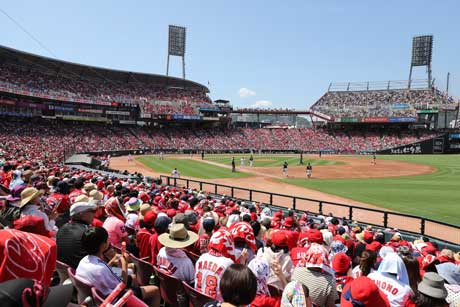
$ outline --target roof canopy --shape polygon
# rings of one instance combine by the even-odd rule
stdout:
[[[0,45],[0,64],[8,63],[30,69],[40,70],[46,73],[66,75],[66,77],[97,80],[102,81],[109,81],[125,83],[129,82],[138,83],[144,83],[152,85],[177,87],[194,88],[200,89],[209,92],[209,89],[205,86],[196,82],[179,78],[153,74],[117,70],[79,64],[50,58],[21,51]]]

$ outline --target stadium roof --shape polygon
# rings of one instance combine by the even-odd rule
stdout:
[[[64,75],[70,77],[83,79],[111,81],[121,83],[131,82],[136,83],[146,83],[161,86],[196,88],[209,92],[207,87],[199,83],[189,80],[161,75],[135,72],[125,71],[98,67],[86,65],[55,59],[29,53],[0,45],[0,64],[8,63],[28,68],[32,68],[47,73]]]

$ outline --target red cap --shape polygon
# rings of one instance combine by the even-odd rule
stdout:
[[[294,218],[289,216],[290,217],[288,217],[284,220],[283,225],[284,226],[288,228],[294,227],[293,226],[295,222]]]
[[[283,217],[283,213],[282,211],[278,211],[274,213],[273,217],[278,217],[276,218],[282,219]]]
[[[333,257],[332,262],[332,267],[336,273],[340,274],[344,274],[349,270],[351,262],[350,258],[344,253],[338,253]]]
[[[32,215],[28,215],[22,217],[17,220],[14,221],[14,229],[20,230],[26,232],[33,233],[44,236],[52,238],[56,234],[52,231],[49,231],[46,229],[44,219],[41,217]]]
[[[313,243],[323,244],[323,237],[321,231],[316,229],[310,229],[307,234],[308,234],[308,239],[310,244]]]
[[[149,227],[153,227],[155,221],[157,217],[157,213],[155,211],[151,210],[144,215],[144,219],[143,220],[145,225],[146,223]]]
[[[361,303],[365,306],[382,307],[390,307],[390,304],[386,296],[376,285],[373,280],[365,276],[362,276],[357,278],[351,282],[345,285],[344,290],[343,288],[340,304],[340,306],[345,307],[350,307],[354,306],[352,301],[357,301]]]
[[[373,241],[372,243],[368,244],[366,244],[366,250],[370,250],[376,252],[377,252],[381,249],[382,245],[381,243],[377,241]]]
[[[285,232],[283,231],[276,231],[271,234],[271,242],[276,246],[282,247],[286,247],[288,244],[288,238]]]
[[[171,218],[175,216],[176,214],[176,210],[174,209],[168,209],[166,212],[167,216]]]
[[[149,195],[145,192],[140,192],[139,195],[139,199],[141,199],[143,203],[146,203],[151,199]]]
[[[372,233],[368,231],[364,231],[364,238],[363,236],[364,241],[369,242],[367,243],[371,243],[373,239],[373,235]]]

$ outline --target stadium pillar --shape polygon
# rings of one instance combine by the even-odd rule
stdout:
[[[292,198],[293,202],[293,209],[296,210],[296,197],[294,197]]]
[[[249,200],[252,201],[253,199],[253,192],[251,189],[249,192]]]
[[[383,223],[384,228],[387,228],[388,226],[388,212],[384,212]]]
[[[422,217],[420,227],[420,231],[421,235],[425,235],[425,219],[423,218]]]

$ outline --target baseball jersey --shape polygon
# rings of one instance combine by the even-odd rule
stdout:
[[[195,268],[195,289],[207,295],[222,301],[222,297],[220,293],[220,288],[219,286],[221,278],[224,272],[233,262],[231,259],[224,257],[217,257],[206,253],[202,254],[196,263]]]
[[[122,221],[117,218],[113,216],[109,216],[105,221],[103,225],[103,226],[107,231],[109,235],[109,240],[112,245],[119,248],[121,247],[121,243],[123,242],[124,238],[128,236],[127,232],[125,230],[125,225]]]
[[[393,307],[404,306],[406,302],[413,293],[410,287],[395,279],[389,276],[384,273],[376,272],[372,272],[367,277],[373,280],[375,283],[387,296],[391,306]]]
[[[188,283],[193,283],[195,276],[195,269],[192,262],[183,250],[179,249],[175,249],[163,247],[160,250],[157,256],[157,266],[165,271],[169,272],[170,275]]]

